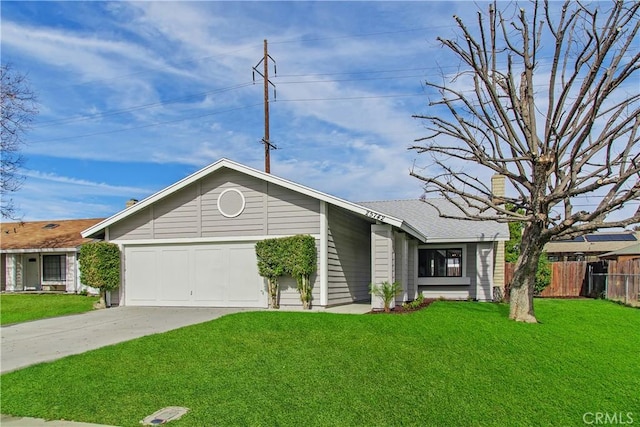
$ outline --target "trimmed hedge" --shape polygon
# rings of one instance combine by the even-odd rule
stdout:
[[[80,249],[79,266],[82,282],[86,285],[100,290],[101,298],[101,304],[104,304],[105,292],[118,288],[120,281],[121,268],[120,264],[121,260],[119,247],[115,244],[101,241],[83,244]]]
[[[317,254],[315,240],[311,235],[296,235],[291,237],[268,239],[256,243],[256,252],[259,274],[268,280],[268,289],[271,300],[271,308],[279,308],[277,299],[278,293],[278,278],[284,275],[290,275],[296,279],[298,291],[304,308],[309,309],[312,298],[312,288],[310,280],[310,275],[317,270]]]

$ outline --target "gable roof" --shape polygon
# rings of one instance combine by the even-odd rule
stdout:
[[[81,237],[81,231],[102,221],[102,217],[97,219],[57,220],[53,221],[13,222],[2,223],[0,226],[0,251],[5,252],[32,250],[63,249],[75,250],[78,246],[91,240]]]
[[[127,208],[82,232],[83,237],[96,237],[108,227],[163,199],[210,174],[223,168],[227,168],[283,187],[342,208],[360,215],[376,219],[382,222],[399,228],[422,241],[426,241],[426,237],[418,230],[408,222],[392,215],[383,213],[368,207],[344,200],[276,176],[258,170],[224,158],[206,167]]]
[[[509,230],[507,224],[494,221],[478,221],[443,218],[439,216],[438,211],[432,204],[438,207],[443,213],[453,215],[461,215],[456,207],[445,199],[428,199],[429,203],[416,199],[400,200],[365,202],[360,202],[361,205],[377,210],[389,215],[401,217],[411,224],[419,231],[426,236],[429,243],[459,241],[473,242],[503,240],[509,240]]]

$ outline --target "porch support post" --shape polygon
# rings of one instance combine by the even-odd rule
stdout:
[[[320,225],[319,258],[320,289],[320,305],[324,307],[328,306],[328,247],[328,212],[327,203],[324,201],[320,201]]]
[[[401,304],[409,300],[408,275],[408,241],[405,233],[397,232],[395,233],[395,280],[401,284],[403,292],[396,297],[396,303]]]
[[[6,279],[6,283],[5,287],[6,291],[15,291],[17,286],[17,278],[18,260],[19,254],[11,254],[7,253],[6,256],[6,262],[4,274]]]
[[[383,282],[393,283],[395,279],[394,235],[392,226],[388,224],[371,224],[371,280],[374,285],[379,285]],[[382,309],[384,305],[382,299],[371,295],[371,305],[372,309]],[[396,302],[392,301],[390,307],[394,307]]]

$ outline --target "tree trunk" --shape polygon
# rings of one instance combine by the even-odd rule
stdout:
[[[99,292],[100,297],[98,302],[94,303],[94,309],[102,309],[106,308],[106,291],[102,289],[100,289],[100,294]]]
[[[542,227],[537,222],[526,226],[523,234],[520,255],[516,263],[514,274],[511,284],[510,299],[510,313],[509,318],[520,322],[533,323],[537,323],[534,311],[533,299],[538,262],[542,252],[545,243],[541,236],[542,232]]]
[[[279,309],[278,296],[278,283],[277,279],[268,279],[268,291],[270,299],[270,305],[272,309]]]

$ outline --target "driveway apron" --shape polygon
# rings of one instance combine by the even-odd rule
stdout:
[[[232,313],[251,310],[239,308],[192,308],[170,307],[117,307],[80,314],[40,320],[0,327],[1,338],[0,351],[0,373],[5,373],[38,363],[56,360],[69,355],[78,354],[109,345],[208,321]]]

